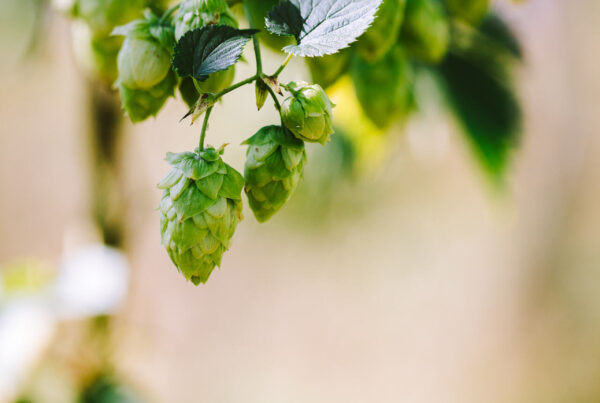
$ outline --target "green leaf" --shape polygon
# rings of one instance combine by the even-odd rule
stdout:
[[[187,32],[177,43],[174,51],[173,66],[178,75],[182,77],[192,76],[200,81],[205,81],[210,74],[227,69],[238,61],[242,53],[244,45],[248,42],[250,38],[258,30],[240,30],[224,25],[211,25]]]
[[[268,28],[274,27],[278,33],[296,36],[298,44],[286,46],[283,50],[296,56],[306,56],[310,57],[321,56],[335,53],[342,49],[347,47],[366,31],[373,21],[381,0],[290,0],[288,5],[281,5],[276,8],[277,12],[268,15],[276,18],[267,23]],[[303,21],[302,27],[298,33],[297,27],[298,21],[297,15],[290,6],[295,6],[299,11]]]
[[[275,6],[268,14],[265,21],[267,29],[272,33],[283,36],[294,36],[298,42],[300,41],[299,36],[302,31],[304,21],[299,9],[295,5],[288,1],[284,1]]]
[[[463,50],[459,53],[450,53],[439,68],[444,81],[444,89],[448,99],[471,144],[488,172],[497,177],[501,177],[507,166],[511,152],[516,145],[521,127],[522,112],[514,90],[509,68],[512,64],[507,63],[506,59],[500,59],[487,52],[488,57],[484,59],[480,50],[482,43],[474,41],[470,52],[477,52],[476,57],[467,50]]]

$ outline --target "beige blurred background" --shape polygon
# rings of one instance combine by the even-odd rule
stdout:
[[[447,121],[417,121],[407,133],[396,132],[390,157],[377,173],[345,185],[322,216],[308,213],[307,199],[317,212],[322,206],[307,183],[287,210],[265,225],[257,224],[248,209],[221,270],[215,272],[206,286],[194,287],[178,274],[160,244],[157,205],[161,194],[154,186],[168,169],[163,154],[193,149],[200,128],[177,122],[185,111],[180,102],[170,101],[158,118],[135,126],[129,125],[120,148],[127,209],[127,253],[133,270],[129,297],[118,315],[114,347],[117,370],[152,402],[416,402],[420,403],[541,402],[600,402],[600,99],[600,2],[596,0],[531,0],[518,5],[501,2],[498,7],[518,34],[525,50],[526,65],[519,71],[520,95],[525,111],[525,130],[504,193],[493,189],[479,169],[465,141]],[[38,54],[0,80],[0,263],[30,255],[56,263],[65,249],[97,239],[88,217],[89,172],[85,80],[76,68],[71,54],[67,21],[53,14]],[[207,142],[215,144],[228,143],[227,158],[241,171],[245,149],[238,144],[266,123],[277,120],[270,107],[257,114],[252,104],[253,88],[247,87],[224,101],[214,112]],[[285,80],[308,77],[299,62],[283,75]],[[279,58],[271,54],[266,61],[270,71],[280,63]],[[252,67],[246,66],[237,71],[241,78]]]

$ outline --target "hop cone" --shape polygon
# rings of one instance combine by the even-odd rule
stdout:
[[[290,198],[297,186],[302,175],[303,168],[306,161],[306,154],[303,142],[297,139],[281,126],[267,126],[258,131],[254,136],[244,142],[249,145],[245,167],[245,178],[246,182],[245,191],[248,197],[250,206],[255,216],[259,222],[265,222],[279,210]]]
[[[283,123],[293,134],[298,139],[308,142],[318,142],[324,145],[330,140],[330,136],[334,132],[332,124],[332,109],[333,105],[320,85],[316,84],[311,85],[305,82],[293,82],[284,87],[293,94],[285,99],[281,106],[281,115]]]
[[[174,18],[176,39],[179,40],[187,32],[191,30],[214,24],[230,26],[234,28],[238,27],[237,20],[230,9],[226,0],[186,0],[180,4],[178,11]]]
[[[171,259],[181,273],[196,285],[206,282],[215,266],[220,266],[223,253],[228,249],[237,225],[242,218],[242,210],[241,193],[244,182],[243,177],[234,169],[222,161],[220,155],[222,151],[210,148],[196,153],[167,154],[167,160],[173,167],[169,173],[157,186],[165,191],[160,206],[162,243],[166,248]]]

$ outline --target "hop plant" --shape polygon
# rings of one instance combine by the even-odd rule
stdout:
[[[510,103],[512,98],[481,74],[505,69],[482,68],[475,85],[462,77],[464,63],[456,58],[476,49],[469,39],[487,44],[485,30],[489,0],[334,0],[328,1],[290,0],[186,0],[172,6],[159,17],[148,11],[142,17],[113,31],[125,39],[109,35],[113,27],[140,16],[142,7],[148,6],[157,13],[167,8],[168,0],[72,0],[65,10],[85,22],[88,30],[78,37],[96,45],[93,52],[81,45],[91,65],[102,66],[106,77],[113,76],[118,63],[118,76],[114,86],[119,89],[124,110],[135,123],[158,113],[177,86],[184,101],[190,108],[184,118],[191,116],[192,124],[203,118],[198,149],[194,152],[166,155],[173,170],[158,184],[164,192],[160,206],[162,242],[177,269],[194,284],[205,283],[229,246],[242,212],[241,192],[243,188],[256,219],[261,222],[267,221],[290,199],[302,177],[307,160],[305,142],[326,144],[333,133],[332,103],[320,85],[339,92],[352,79],[359,103],[355,105],[377,126],[383,129],[408,116],[418,105],[413,77],[422,70],[423,60],[434,65],[426,67],[440,74],[457,113],[461,115],[486,102],[475,102],[465,92],[480,98],[482,82],[493,96],[497,94]],[[244,86],[255,84],[257,109],[261,109],[271,97],[282,125],[265,126],[243,143],[248,146],[244,178],[222,160],[223,149],[203,148],[212,111],[224,96]],[[279,77],[293,57],[306,57],[316,85],[300,81],[281,86]],[[244,47],[252,39],[257,67],[251,76],[233,84],[236,63],[240,60]],[[287,58],[272,75],[263,70],[260,41],[279,51],[287,52]],[[485,123],[468,121],[460,116],[477,146],[485,149],[485,156],[491,148]],[[509,53],[521,54],[506,28],[492,25],[489,34],[501,35],[499,45],[508,41]],[[350,104],[344,106],[346,125],[358,130],[365,125]],[[240,29],[229,5],[242,6],[251,29]],[[460,41],[450,34],[450,23],[454,18],[462,21],[456,26]],[[467,60],[480,62],[487,54],[479,53]],[[452,39],[452,49],[460,48],[460,52],[447,53]],[[505,136],[508,131],[504,130],[493,138]],[[495,129],[497,119],[489,119]]]
[[[148,10],[143,19],[136,20],[124,26],[117,27],[112,34],[126,36],[118,55],[118,67],[119,75],[116,85],[120,92],[124,109],[133,122],[143,121],[150,116],[154,116],[160,110],[167,99],[174,94],[174,89],[177,82],[171,70],[171,57],[174,41],[172,28],[164,24]]]
[[[332,122],[332,104],[320,85],[316,84],[311,85],[305,82],[292,82],[285,87],[291,92],[290,97],[286,98],[281,107],[281,114],[283,122],[288,129],[299,139],[308,142],[317,142],[323,144],[327,143],[334,132]]]
[[[160,205],[162,242],[174,264],[186,279],[197,285],[207,281],[215,266],[220,266],[223,254],[229,247],[238,223],[242,218],[241,192],[244,185],[244,180],[241,174],[221,160],[222,149],[207,148],[203,151],[167,154],[167,160],[173,168],[157,186],[164,191]]]
[[[307,159],[304,143],[293,136],[282,126],[268,126],[262,128],[253,136],[243,143],[248,145],[247,156],[244,173],[246,182],[245,189],[251,209],[259,222],[265,222],[275,214],[287,202],[294,192],[302,176],[303,169]]]

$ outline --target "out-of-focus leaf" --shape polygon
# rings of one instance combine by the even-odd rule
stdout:
[[[485,36],[475,35],[470,49],[464,49],[459,53],[451,52],[439,67],[443,81],[443,86],[448,99],[471,144],[485,167],[492,175],[499,178],[505,172],[510,155],[517,142],[521,127],[521,110],[513,86],[510,69],[512,65],[503,59],[489,53],[481,53],[479,49],[483,46],[477,39]],[[486,59],[481,56],[490,55]]]
[[[474,25],[478,24],[488,12],[490,3],[490,0],[446,0],[447,7],[451,15],[452,15]]]
[[[518,40],[510,29],[503,20],[496,15],[491,14],[483,20],[479,30],[483,35],[491,39],[498,45],[518,59],[522,59],[523,55],[521,46]]]
[[[430,63],[436,63],[443,59],[447,51],[450,40],[449,21],[442,3],[438,0],[407,0],[404,22],[402,27],[400,39],[401,43],[409,55]]]
[[[86,388],[82,392],[77,403],[140,403],[143,401],[133,394],[133,392],[127,389],[108,376],[102,375],[96,379]]]
[[[352,65],[352,75],[358,100],[364,112],[375,125],[382,129],[387,128],[396,120],[407,115],[411,107],[412,99],[412,74],[410,65],[401,48],[397,45],[384,58],[374,63],[369,62],[359,57],[355,58]]]
[[[406,0],[384,0],[376,15],[374,22],[370,28],[361,36],[356,44],[356,48],[360,53],[362,57],[370,61],[376,61],[382,58],[391,48],[395,44],[403,21],[405,5]]]
[[[348,72],[351,60],[354,52],[352,48],[348,48],[334,54],[315,58],[307,58],[305,59],[310,71],[312,77],[312,81],[320,85],[325,89],[333,84],[343,75]]]

